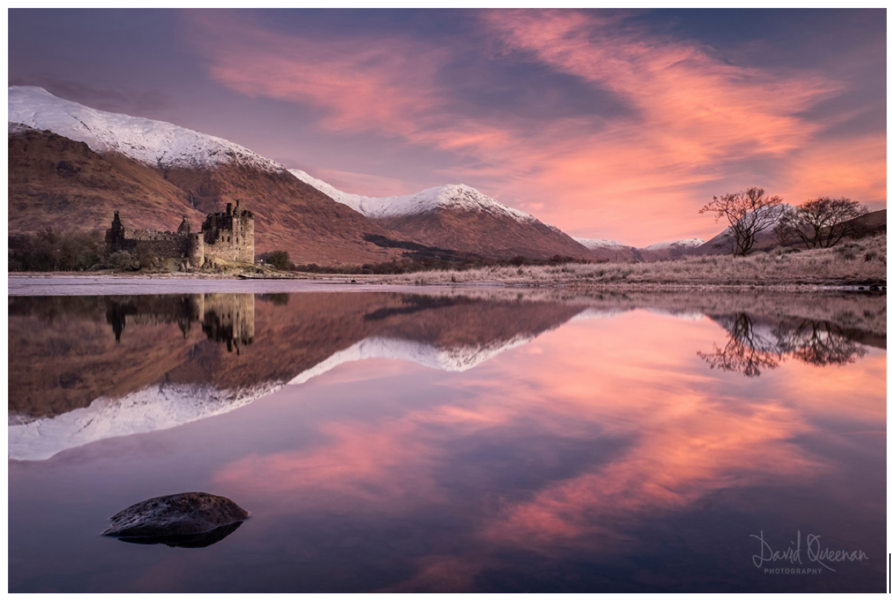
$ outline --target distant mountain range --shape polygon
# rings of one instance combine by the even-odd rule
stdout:
[[[642,248],[638,248],[615,241],[597,239],[575,238],[583,245],[609,260],[637,260],[646,262],[680,258],[688,254],[694,249],[703,244],[704,240],[696,238],[659,242]]]

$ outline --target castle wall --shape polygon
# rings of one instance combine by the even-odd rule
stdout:
[[[240,230],[241,242],[239,248],[239,256],[238,261],[246,263],[254,264],[254,221],[253,214],[250,218],[246,218],[241,225]]]
[[[189,263],[194,268],[202,268],[205,258],[205,253],[204,240],[201,234],[188,234],[190,243],[189,250]]]
[[[241,210],[237,205],[234,211],[228,203],[226,213],[213,213],[208,215],[202,227],[206,258],[213,258],[233,262],[243,262],[254,263],[254,215],[249,211]]]
[[[254,263],[254,215],[249,211],[241,210],[237,205],[234,211],[229,203],[226,212],[208,214],[200,232],[192,235],[186,216],[177,233],[142,230],[126,231],[116,210],[111,228],[106,231],[106,255],[122,250],[135,255],[147,255],[163,259],[186,259],[193,268],[201,268],[209,258],[231,262]]]
[[[131,242],[134,249],[130,252],[139,255],[147,255],[160,258],[176,258],[188,259],[190,254],[190,242],[188,234],[165,232],[158,232],[142,230],[135,230],[125,237],[125,242]]]

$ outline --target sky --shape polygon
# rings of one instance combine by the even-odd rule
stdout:
[[[794,205],[819,196],[844,196],[864,203],[872,210],[886,208],[886,18],[884,10],[448,10],[41,10],[9,9],[9,85],[38,85],[59,96],[100,109],[159,119],[236,142],[291,168],[299,168],[348,192],[372,196],[405,194],[448,183],[464,183],[578,237],[613,239],[637,246],[668,240],[716,235],[725,225],[697,212],[710,198],[756,185]]]

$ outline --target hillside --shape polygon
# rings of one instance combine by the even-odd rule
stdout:
[[[369,197],[344,192],[300,170],[292,169],[291,173],[297,178],[315,187],[335,200],[360,212],[384,228],[415,240],[426,245],[498,259],[510,259],[516,256],[545,259],[558,255],[582,259],[598,258],[581,244],[555,227],[544,224],[533,216],[505,205],[471,187],[460,184],[446,185],[403,196]]]
[[[257,253],[280,249],[288,251],[293,261],[323,264],[356,264],[387,261],[402,254],[399,250],[379,247],[365,240],[365,235],[393,235],[362,215],[293,177],[281,166],[229,142],[161,122],[98,111],[57,98],[39,88],[9,88],[11,122],[9,128],[9,233],[32,232],[48,227],[103,232],[118,209],[127,228],[174,230],[185,214],[197,226],[206,213],[223,210],[227,202],[239,201],[258,216],[255,225]]]

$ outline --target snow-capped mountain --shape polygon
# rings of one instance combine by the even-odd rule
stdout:
[[[451,184],[427,189],[416,193],[403,196],[375,197],[362,196],[341,191],[299,169],[288,169],[293,175],[323,192],[336,201],[346,205],[370,218],[382,218],[412,215],[443,209],[490,212],[494,214],[508,216],[523,222],[531,222],[537,220],[532,215],[506,206],[471,187],[463,184]]]
[[[94,152],[101,153],[116,152],[149,166],[161,168],[206,168],[221,165],[245,165],[269,171],[282,171],[282,166],[239,145],[220,138],[204,134],[166,122],[98,110],[57,97],[40,87],[26,86],[10,86],[8,90],[8,121],[40,130],[48,130],[70,139],[86,143]]]
[[[573,238],[586,247],[593,250],[602,248],[613,249],[633,248],[633,247],[617,241],[600,239],[580,238]]]
[[[410,237],[425,245],[498,259],[510,259],[518,256],[545,259],[558,255],[584,259],[594,258],[587,249],[557,228],[543,223],[529,214],[507,206],[469,186],[461,184],[450,184],[403,196],[371,197],[343,192],[333,186],[298,169],[291,169],[291,173],[298,179],[312,186],[337,201],[354,209],[383,227],[401,235]]]
[[[680,240],[659,242],[642,248],[642,250],[660,250],[672,248],[694,248],[701,245],[706,241],[701,238],[689,238]]]
[[[195,227],[208,213],[224,210],[227,203],[239,202],[255,214],[255,250],[257,254],[285,249],[295,263],[352,264],[387,262],[402,255],[401,250],[379,246],[365,239],[369,234],[385,236],[386,230],[288,173],[281,165],[235,143],[161,121],[101,111],[57,97],[40,88],[12,86],[8,92],[9,123],[9,233],[14,234],[64,228],[101,233],[108,227],[116,210],[127,228],[174,231],[185,214]]]
[[[590,250],[595,257],[600,260],[615,261],[620,261],[641,260],[640,254],[637,249],[632,246],[617,241],[611,240],[587,238],[573,238],[578,242]]]
[[[603,258],[611,260],[628,260],[651,261],[682,257],[691,249],[697,247],[703,243],[702,239],[696,238],[659,242],[643,248],[638,248],[612,240],[581,238],[574,238],[579,242]]]

